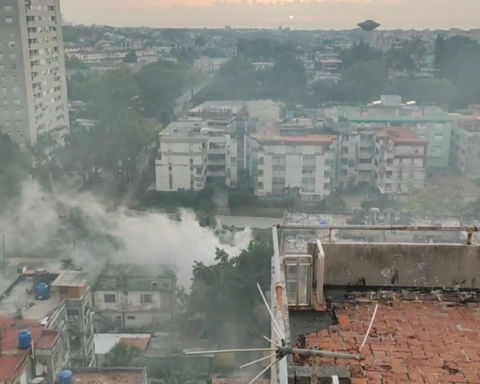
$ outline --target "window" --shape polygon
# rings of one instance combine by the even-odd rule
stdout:
[[[130,320],[135,320],[135,316],[127,316],[127,319]]]
[[[12,64],[10,65],[11,69],[17,69],[17,65],[16,64]]]
[[[5,11],[11,11],[12,9],[13,8],[9,5],[5,5],[4,8]]]
[[[114,294],[104,294],[104,302],[107,303],[116,303],[116,295]]]
[[[148,304],[152,303],[152,295],[150,294],[141,294],[141,303],[144,304]]]
[[[443,135],[441,134],[435,134],[434,136],[434,140],[437,141],[442,141],[443,139]]]
[[[13,21],[12,17],[6,17],[6,22],[8,23],[12,23]]]
[[[15,42],[13,41],[9,41],[8,43],[9,47],[14,48],[15,46]]]
[[[124,291],[123,294],[124,296],[128,296],[128,291]]]

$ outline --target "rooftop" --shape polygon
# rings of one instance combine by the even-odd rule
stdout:
[[[244,101],[231,101],[225,100],[227,101],[207,101],[189,110],[190,113],[215,112],[226,113],[230,113],[235,114],[241,111],[244,107]]]
[[[177,141],[180,140],[193,141],[191,140],[200,141],[208,141],[208,136],[200,135],[199,130],[204,127],[207,127],[207,123],[201,119],[195,118],[189,118],[171,122],[159,135],[160,140],[164,141],[169,140],[173,140]],[[198,130],[197,134],[193,133]]]
[[[61,303],[59,296],[58,291],[51,290],[51,297],[47,300],[36,300],[32,292],[33,286],[33,279],[25,276],[19,278],[15,284],[13,284],[9,290],[0,296],[0,316],[13,317],[19,314],[26,319],[41,320],[47,317],[53,313]]]
[[[94,384],[142,384],[146,382],[146,374],[144,368],[71,368],[73,375],[73,383]]]
[[[279,135],[277,127],[270,127],[272,126],[259,130],[258,132],[250,134],[250,136],[258,141],[258,142],[267,143],[290,144],[305,145],[332,144],[336,138],[336,136],[332,135],[308,134],[295,136],[293,135],[283,136]]]
[[[159,288],[172,289],[172,281],[176,275],[175,267],[173,265],[161,264],[108,264],[101,273],[96,283],[96,289],[105,290],[116,290],[121,283],[127,286],[129,291],[143,291],[152,289],[152,283],[157,283]]]
[[[142,344],[146,340],[145,348],[140,349],[145,350],[147,344],[150,338],[150,334],[111,334],[105,333],[103,334],[94,334],[94,340],[95,354],[103,355],[109,352],[118,342],[123,342],[131,346],[132,340],[135,345],[140,347],[140,345],[137,345],[137,340],[141,341]]]
[[[145,357],[179,357],[183,356],[183,352],[188,350],[189,351],[214,350],[218,348],[208,340],[202,339],[196,339],[179,335],[158,333],[153,337],[151,338],[145,353]],[[207,357],[210,355],[204,355]]]
[[[466,299],[467,294],[458,293],[409,293],[382,291],[378,292],[348,292],[346,300],[331,303],[331,308],[337,320],[335,324],[306,334],[305,340],[307,347],[317,346],[322,349],[340,352],[357,353],[370,323],[375,303],[379,302],[378,310],[368,339],[362,353],[367,359],[361,363],[342,360],[322,359],[318,365],[342,367],[349,369],[353,384],[400,383],[437,383],[441,382],[456,383],[480,383],[480,346],[479,342],[480,322],[480,306],[476,298]],[[296,363],[311,365],[311,360]]]
[[[65,287],[83,287],[88,282],[86,278],[89,274],[86,272],[82,272],[70,270],[66,270],[60,272],[57,278],[52,282],[52,287],[56,287],[60,286]]]
[[[429,143],[418,135],[410,129],[406,127],[393,127],[375,132],[379,139],[389,139],[394,143],[399,145],[404,144],[408,144],[412,145],[415,144],[422,145],[426,145]]]

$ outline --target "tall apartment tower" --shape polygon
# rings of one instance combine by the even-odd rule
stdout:
[[[12,140],[22,145],[32,144],[36,142],[39,135],[52,131],[57,139],[69,132],[69,118],[62,29],[62,18],[60,8],[60,0],[0,0],[0,131],[9,134]]]

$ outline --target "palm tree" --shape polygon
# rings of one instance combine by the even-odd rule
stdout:
[[[103,367],[113,368],[114,367],[132,367],[141,366],[143,363],[143,351],[139,348],[134,346],[130,346],[122,342],[118,342],[106,355],[103,363]]]
[[[425,45],[425,43],[420,36],[414,36],[411,40],[407,42],[407,49],[413,60],[416,66],[417,71],[425,61],[428,51]]]

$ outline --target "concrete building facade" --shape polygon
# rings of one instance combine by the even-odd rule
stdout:
[[[333,187],[332,183],[335,167],[334,168],[335,137],[323,135],[288,136],[281,137],[273,135],[251,134],[250,149],[255,152],[252,156],[252,172],[254,176],[255,194],[261,197],[271,197],[285,195],[285,188],[300,188],[300,199],[307,201],[318,201],[329,195]]]
[[[470,179],[476,179],[480,178],[480,168],[478,165],[480,162],[480,117],[474,116],[465,116],[461,115],[457,117],[456,125],[452,135],[451,150],[451,154],[452,166],[461,171],[464,175]]]
[[[176,279],[173,266],[165,265],[139,265],[107,264],[100,275],[95,285],[93,298],[95,307],[102,316],[108,318],[116,329],[137,330],[150,330],[155,329],[165,321],[169,320],[176,307],[175,299]]]
[[[0,129],[21,145],[36,142],[39,135],[50,131],[59,137],[69,132],[69,119],[60,4],[60,0],[4,0],[0,5]]]
[[[155,163],[156,175],[156,190],[165,192],[198,191],[204,189],[208,183],[212,182],[233,187],[237,185],[238,166],[237,151],[237,136],[228,133],[222,128],[212,128],[206,125],[209,123],[198,118],[190,118],[185,120],[173,122],[159,135],[159,152]]]
[[[384,130],[376,132],[375,154],[374,161],[374,174],[375,184],[381,193],[388,194],[407,194],[416,189],[424,187],[426,174],[427,152],[428,142],[421,138],[408,128],[388,128]]]
[[[426,106],[425,107],[406,104],[402,104],[400,97],[390,96],[388,97],[384,96],[378,104],[359,107],[336,107],[325,109],[325,116],[336,120],[347,119],[353,129],[371,129],[373,130],[386,127],[397,127],[408,126],[422,138],[428,141],[427,168],[435,169],[449,168],[450,164],[450,144],[451,138],[455,125],[455,117],[446,113],[441,109],[436,107]]]

